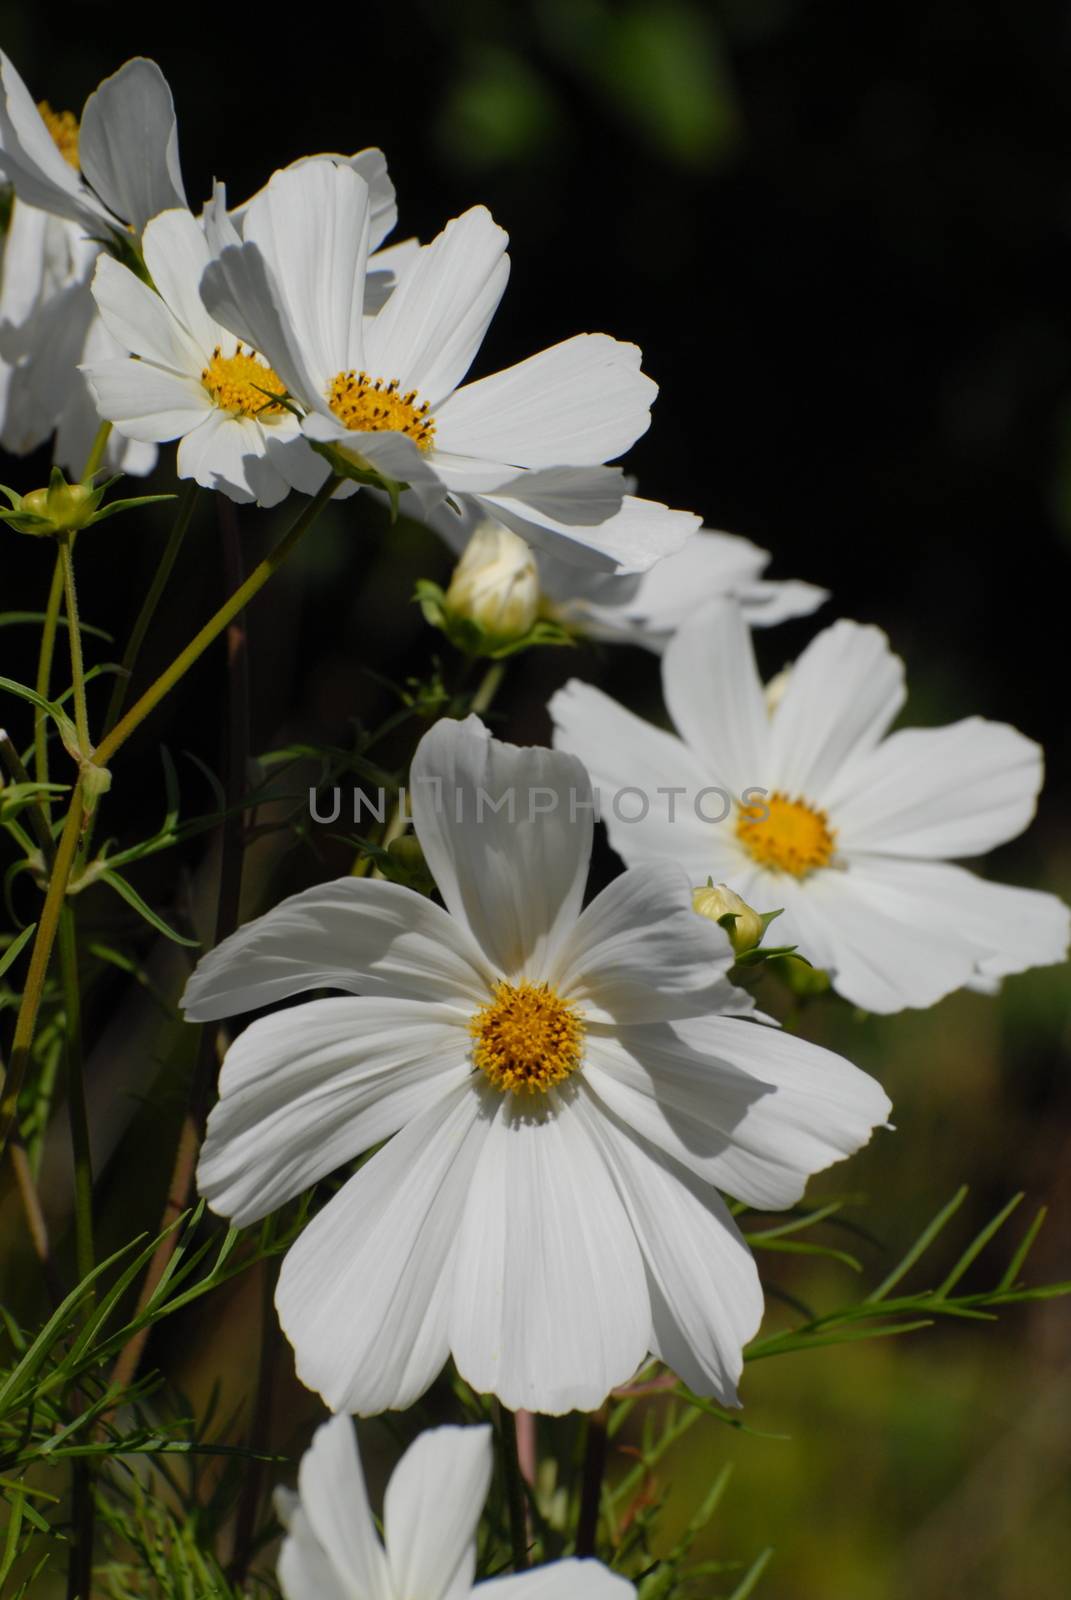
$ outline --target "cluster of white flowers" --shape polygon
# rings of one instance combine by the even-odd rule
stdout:
[[[339,493],[394,493],[463,557],[443,604],[498,643],[522,639],[541,616],[569,631],[659,651],[671,734],[576,680],[551,702],[557,749],[518,748],[493,738],[478,718],[439,721],[418,744],[409,780],[413,829],[443,904],[391,881],[352,876],[299,893],[244,927],[200,961],[183,998],[191,1021],[221,1020],[324,989],[342,991],[261,1015],[228,1048],[197,1181],[211,1208],[240,1226],[257,1221],[342,1167],[351,1173],[288,1252],[276,1304],[301,1377],[337,1413],[371,1414],[417,1401],[450,1359],[471,1388],[512,1408],[552,1413],[595,1409],[653,1356],[700,1394],[730,1405],[764,1306],[756,1266],[722,1194],[760,1209],[792,1206],[812,1174],[860,1149],[891,1109],[881,1086],[841,1057],[776,1027],[729,972],[764,926],[750,907],[784,911],[778,929],[858,1007],[891,1013],[1064,956],[1069,913],[1053,896],[987,882],[949,861],[983,853],[1026,828],[1041,784],[1041,751],[1013,729],[972,717],[949,728],[888,732],[904,698],[902,667],[877,629],[836,621],[765,691],[755,668],[749,628],[809,614],[828,597],[812,584],[765,580],[765,552],[635,493],[615,462],[648,427],[655,390],[635,345],[581,333],[500,373],[465,381],[508,281],[507,236],[482,206],[449,222],[433,242],[384,245],[396,221],[395,194],[379,151],[303,158],[235,208],[220,185],[199,214],[186,204],[170,91],[154,63],[132,60],[90,96],[80,121],[35,104],[8,58],[0,57],[0,173],[14,189],[0,284],[2,443],[23,452],[55,433],[57,460],[77,468],[102,420],[113,425],[110,461],[146,473],[160,444],[177,440],[177,474],[237,500],[268,506],[341,477]],[[423,1437],[401,1462],[387,1496],[385,1550],[371,1521],[349,1421],[326,1423],[304,1461],[279,1572],[288,1596],[463,1597],[474,1580],[473,1532],[491,1473],[486,1431],[446,1429]],[[613,1597],[632,1588],[593,1563],[490,1583],[495,1595]],[[585,907],[595,798],[638,795],[635,814],[604,806],[611,842],[628,867]],[[730,800],[716,820],[698,802],[714,790]]]

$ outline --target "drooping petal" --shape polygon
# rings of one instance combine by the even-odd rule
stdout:
[[[563,562],[608,573],[644,572],[654,563],[674,554],[701,524],[698,516],[657,503],[625,494],[618,509],[603,509],[601,483],[612,469],[589,468],[583,469],[544,469],[532,472],[479,497],[491,512],[521,536]]]
[[[471,1074],[465,1018],[448,1008],[417,1001],[363,998],[321,998],[253,1022],[228,1049],[220,1075],[220,1098],[211,1113],[198,1169],[198,1189],[215,1211],[242,1226],[265,1215],[407,1124],[433,1099],[441,1099]]]
[[[491,1427],[444,1427],[422,1433],[403,1455],[389,1482],[384,1502],[384,1526],[387,1555],[395,1594],[420,1596],[420,1600],[468,1600],[475,1568],[477,1528],[494,1469]]]
[[[766,1209],[784,1209],[798,1201],[810,1176],[860,1149],[889,1114],[889,1100],[877,1082],[838,1055],[778,1029],[741,1018],[711,1014],[664,1026],[641,1026],[620,1030],[616,1038],[589,1038],[584,1082],[628,1127],[706,1181],[750,1205]]]
[[[747,789],[766,786],[770,769],[770,738],[769,721],[749,632],[738,605],[732,600],[718,600],[696,612],[684,623],[668,645],[663,660],[663,688],[666,704],[677,730],[702,763],[710,783],[723,785],[737,801]]]
[[[21,202],[82,225],[93,234],[111,226],[113,219],[61,153],[44,122],[26,86],[8,56],[0,50],[0,173],[12,184]]]
[[[495,740],[476,716],[459,723],[443,718],[420,742],[412,763],[410,789],[415,830],[446,906],[472,933],[497,976],[542,980],[580,912],[591,849],[593,824],[590,782],[582,765],[572,757],[541,748],[522,748]]]
[[[85,102],[79,133],[79,160],[85,177],[112,212],[139,233],[151,218],[163,211],[187,205],[180,167],[176,121],[171,91],[156,62],[136,56],[103,82]]]
[[[576,1093],[553,1091],[528,1099],[486,1090],[483,1096],[496,1110],[471,1187],[455,1255],[450,1343],[459,1372],[477,1391],[496,1394],[505,1405],[553,1414],[597,1408],[615,1385],[625,1382],[641,1363],[649,1347],[650,1311],[641,1258],[624,1208],[589,1132],[577,1114]]]
[[[488,1125],[481,1117],[479,1096],[467,1085],[427,1109],[374,1155],[311,1222],[284,1259],[275,1298],[280,1322],[294,1349],[299,1379],[322,1395],[330,1408],[370,1415],[386,1409],[406,1409],[430,1386],[449,1354],[448,1321],[458,1229]]]
[[[698,887],[711,874],[719,881],[738,863],[739,853],[724,843],[723,832],[709,819],[728,816],[732,797],[712,792],[716,787],[698,758],[680,738],[649,723],[592,686],[572,679],[552,697],[548,708],[554,723],[554,745],[583,760],[599,793],[600,813],[613,847],[630,866],[645,861],[675,861],[686,869]]]
[[[118,430],[129,437],[152,443],[178,438],[194,429],[212,415],[214,408],[203,386],[195,380],[163,370],[146,361],[118,358],[88,364],[82,369],[101,416],[114,423]]]
[[[942,728],[900,730],[844,771],[834,783],[829,803],[836,808],[839,846],[847,851],[872,851],[890,855],[963,858],[978,855],[1020,834],[1033,817],[1043,774],[1042,748],[1007,725],[972,717]]]
[[[273,506],[286,497],[291,485],[280,475],[268,454],[266,432],[256,420],[216,409],[196,431],[181,440],[176,457],[179,478],[191,478],[208,489],[224,493],[237,502]]]
[[[878,629],[841,619],[818,635],[792,666],[785,689],[771,717],[771,761],[775,787],[792,796],[803,796],[819,806],[827,806],[847,763],[859,761],[880,742],[905,699],[903,663],[891,653],[886,636]]]
[[[393,1600],[386,1562],[374,1524],[352,1420],[347,1416],[335,1416],[319,1428],[301,1462],[299,1474],[300,1513],[325,1556],[344,1596],[360,1595],[363,1600]],[[293,1582],[296,1550],[288,1562],[285,1544],[278,1569],[285,1586]],[[303,1591],[287,1586],[288,1600],[320,1600],[314,1590]],[[292,1517],[289,1544],[295,1533]]]
[[[323,405],[327,384],[340,372],[364,367],[363,298],[367,262],[370,214],[369,190],[366,181],[348,166],[321,160],[306,162],[277,172],[247,209],[243,226],[244,243],[258,247],[266,260]]]
[[[650,408],[658,388],[640,369],[640,350],[601,334],[580,334],[498,373],[468,384],[448,397],[436,411],[436,441],[438,448],[530,468],[601,464],[623,455],[650,424]]]
[[[619,874],[585,909],[561,945],[547,979],[564,997],[579,1004],[588,1020],[621,1024],[658,1021],[688,1014],[713,1002],[710,994],[735,960],[726,930],[693,911],[691,882],[684,869],[672,862],[648,862]]]
[[[431,244],[422,248],[383,309],[368,326],[365,337],[365,361],[371,376],[398,380],[403,390],[415,387],[422,401],[435,407],[459,385],[478,350],[503,293],[508,276],[507,236],[484,207],[475,207],[452,221]]]
[[[298,1505],[290,1514],[287,1535],[282,1544],[277,1565],[277,1575],[284,1600],[353,1600],[352,1589],[334,1567],[315,1535],[304,1510]]]
[[[325,373],[316,374],[294,328],[281,286],[277,283],[271,266],[255,243],[227,246],[208,264],[201,281],[201,294],[209,314],[239,340],[262,355],[296,399],[306,406],[324,405]]]
[[[721,1404],[737,1405],[736,1385],[743,1367],[743,1347],[756,1332],[763,1314],[763,1297],[755,1263],[728,1210],[714,1189],[660,1154],[585,1098],[583,1116],[602,1152],[638,1240],[646,1266],[653,1322],[652,1350],[697,1393],[714,1396]]]
[[[426,897],[395,883],[346,877],[292,895],[264,915],[247,924],[200,960],[181,1002],[190,1021],[212,1020],[268,1005],[310,989],[334,988],[353,993],[387,995],[429,1001],[483,1004],[493,974],[466,931]]]
[[[597,1561],[568,1559],[525,1573],[500,1577],[477,1585],[473,1592],[474,1599],[487,1600],[629,1600],[637,1594],[634,1586],[626,1579],[609,1571]]]

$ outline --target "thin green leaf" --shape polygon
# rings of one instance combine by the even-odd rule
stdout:
[[[16,936],[0,958],[0,977],[2,977],[14,963],[35,932],[36,922],[25,928]]]
[[[773,1547],[767,1547],[756,1559],[740,1583],[728,1598],[728,1600],[746,1600],[751,1594],[773,1556]]]
[[[965,1201],[968,1193],[968,1186],[962,1186],[948,1203],[926,1227],[896,1266],[867,1297],[868,1304],[883,1300],[890,1290],[903,1279],[938,1236]]]
[[[963,1253],[935,1292],[937,1298],[944,1298],[960,1280],[980,1253],[1018,1207],[1025,1195],[1019,1191],[979,1233]]]
[[[100,873],[101,879],[111,887],[153,928],[173,942],[188,948],[200,948],[200,940],[183,936],[175,930],[157,913],[147,904],[127,880],[118,872],[112,868],[108,868]]]

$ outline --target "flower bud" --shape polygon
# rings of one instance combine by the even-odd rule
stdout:
[[[760,944],[765,928],[763,918],[728,886],[708,884],[693,890],[693,909],[699,914],[718,923],[730,915],[734,920],[725,927],[737,955]]]
[[[510,530],[498,523],[487,521],[475,530],[459,562],[445,596],[444,607],[447,614],[473,622],[495,643],[503,644],[523,638],[533,627],[539,611],[540,589],[538,570],[528,545]]]
[[[73,532],[85,526],[92,517],[100,498],[99,493],[91,487],[81,483],[68,483],[60,479],[47,487],[34,490],[22,498],[22,511],[48,523],[48,529],[42,528],[35,531],[50,533]]]

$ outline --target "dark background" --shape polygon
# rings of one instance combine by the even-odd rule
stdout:
[[[487,372],[580,330],[603,330],[639,342],[662,390],[651,431],[629,458],[645,494],[689,509],[774,551],[773,574],[807,578],[834,591],[826,613],[880,623],[909,665],[911,722],[942,722],[977,713],[1012,722],[1046,745],[1051,771],[1036,827],[994,859],[995,875],[1068,892],[1071,863],[1062,823],[1068,791],[1066,630],[1071,489],[1071,8],[1049,3],[805,4],[798,0],[494,3],[413,1],[400,7],[157,9],[120,34],[112,6],[67,4],[60,15],[2,6],[4,44],[35,94],[76,109],[100,78],[138,50],[159,60],[174,88],[188,196],[196,207],[219,176],[238,201],[299,153],[383,145],[399,192],[399,236],[431,237],[449,216],[484,201],[512,235],[513,279],[475,370]],[[1060,1310],[1013,1314],[999,1327],[767,1365],[749,1377],[749,1421],[794,1436],[783,1446],[715,1434],[675,1458],[682,1522],[715,1461],[736,1456],[740,1473],[712,1551],[749,1557],[768,1540],[779,1556],[759,1592],[776,1600],[1057,1596],[1068,1559],[1067,1319]],[[812,1029],[881,1075],[895,1097],[901,1144],[887,1139],[824,1189],[858,1185],[892,1244],[906,1241],[963,1179],[974,1186],[967,1221],[982,1222],[1018,1187],[1055,1210],[1036,1272],[1067,1277],[1070,1143],[1065,970],[1012,980],[1000,1002],[959,995],[926,1014],[863,1023],[834,1007]],[[438,644],[409,602],[414,577],[447,571],[435,541],[351,507],[336,510],[251,617],[256,749],[295,732],[340,738],[350,716],[376,717],[388,702],[360,670],[369,661],[399,677],[424,669]],[[220,763],[219,657],[204,663],[119,762],[111,825],[126,838],[152,827],[163,805],[151,754],[154,739]],[[547,684],[579,670],[658,715],[656,668],[637,652],[526,657],[500,700],[511,737],[544,739]],[[166,509],[79,548],[83,611],[123,636],[165,537]],[[171,600],[146,650],[145,672],[164,663],[225,591],[216,526],[209,510],[186,543]],[[10,534],[0,564],[0,609],[43,606],[50,554]],[[774,671],[811,637],[807,621],[759,638],[763,665]],[[12,628],[0,636],[5,672],[32,680],[34,641]],[[243,542],[252,560],[287,514],[240,513]],[[3,478],[25,491],[48,476],[46,459],[3,464]],[[166,898],[170,865],[140,886]]]

